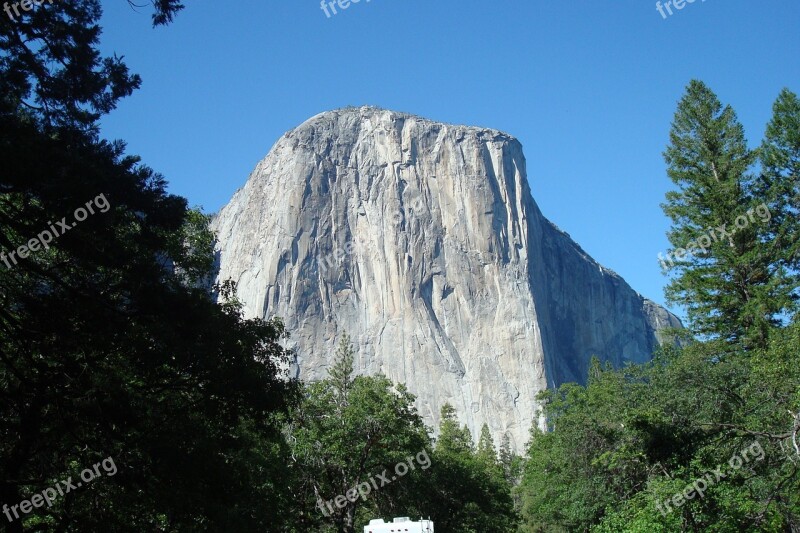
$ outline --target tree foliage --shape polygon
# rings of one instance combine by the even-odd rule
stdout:
[[[477,447],[475,446],[470,432],[466,426],[459,426],[455,411],[451,405],[445,404],[441,409],[439,434],[432,457],[432,467],[428,474],[425,498],[437,531],[490,532],[510,532],[515,530],[517,519],[511,496],[511,485],[506,480],[487,426],[483,426]]]
[[[798,148],[800,111],[795,94],[785,89],[777,100],[764,142],[758,151],[749,151],[732,108],[722,106],[706,85],[692,81],[678,107],[666,156],[669,176],[679,188],[669,193],[664,208],[674,223],[668,236],[675,247],[686,247],[710,228],[731,222],[763,203],[772,215],[707,244],[677,261],[668,293],[673,301],[687,305],[694,341],[683,347],[665,347],[652,363],[617,370],[594,363],[586,386],[568,384],[542,395],[549,427],[547,432],[533,431],[519,494],[524,531],[719,531],[794,531],[800,527],[800,447],[794,445],[800,437],[800,371],[796,361],[800,350],[800,324],[796,321]],[[758,156],[761,168],[750,167]]]
[[[383,488],[385,482],[377,481],[378,489],[369,482],[377,475],[387,472],[394,477],[396,465],[426,449],[429,443],[426,430],[414,406],[414,397],[401,385],[394,385],[384,377],[353,376],[353,350],[346,335],[340,342],[327,379],[305,385],[303,389],[303,401],[292,411],[286,430],[291,446],[295,496],[301,507],[303,530],[323,530],[328,527],[335,531],[350,533],[355,531],[358,510],[364,508],[376,513],[379,508],[392,508],[399,489],[409,486],[407,480],[397,481]],[[355,494],[355,488],[366,482],[365,491],[369,491],[365,497]]]
[[[78,0],[43,6],[0,28],[0,157],[4,162],[0,183],[0,301],[0,501],[10,507],[110,456],[119,472],[66,495],[51,505],[7,521],[8,531],[107,531],[253,529],[266,527],[263,497],[272,492],[268,476],[281,443],[274,418],[291,403],[293,385],[283,371],[289,355],[281,344],[286,334],[280,321],[245,320],[233,298],[219,305],[198,281],[211,278],[211,238],[204,216],[187,208],[185,199],[166,193],[164,179],[125,152],[123,143],[100,140],[96,120],[139,85],[120,58],[101,58],[98,49],[100,2]],[[175,1],[157,2],[155,23],[167,22],[179,6]],[[91,206],[94,212],[82,221],[78,210]],[[232,295],[229,283],[221,296]]]
[[[674,248],[675,261],[669,260],[670,269],[676,273],[666,291],[669,301],[685,306],[693,329],[700,335],[743,342],[745,346],[765,347],[770,327],[776,325],[789,305],[794,282],[784,269],[782,241],[775,241],[775,226],[769,222],[776,216],[786,217],[785,206],[759,195],[756,177],[750,168],[758,153],[748,149],[743,129],[731,107],[722,105],[714,93],[700,81],[692,81],[678,107],[670,135],[670,144],[665,153],[669,176],[678,189],[669,192],[663,208],[673,223],[668,236]]]

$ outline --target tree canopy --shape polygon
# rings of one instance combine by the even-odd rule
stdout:
[[[673,274],[667,291],[672,301],[686,306],[694,340],[682,347],[664,347],[652,363],[617,370],[595,361],[586,386],[569,384],[542,394],[549,431],[533,429],[519,494],[524,531],[785,531],[800,528],[800,369],[800,325],[797,320],[798,158],[800,111],[795,94],[786,89],[778,96],[762,147],[750,151],[732,108],[722,105],[708,86],[693,80],[679,104],[665,156],[670,177],[677,188],[669,192],[663,209],[673,222],[668,237],[676,250],[666,269]]]

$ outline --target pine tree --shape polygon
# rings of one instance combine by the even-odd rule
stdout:
[[[506,432],[501,440],[501,445],[499,451],[499,463],[503,471],[506,481],[512,485],[516,483],[521,473],[522,466],[521,459],[512,448],[509,434]]]
[[[440,422],[439,437],[436,444],[436,451],[446,453],[472,453],[473,447],[472,435],[466,425],[459,427],[455,409],[449,403],[445,403],[442,407],[440,413]]]
[[[792,288],[800,286],[800,209],[800,99],[788,89],[783,89],[773,106],[773,116],[766,129],[765,137],[760,153],[762,172],[759,188],[760,195],[766,199],[773,216],[774,231],[772,245],[772,252],[781,255],[782,270],[778,270],[775,274],[785,277],[785,283]],[[800,297],[796,289],[793,294],[794,305]]]
[[[668,302],[685,305],[691,325],[699,335],[752,346],[766,345],[768,328],[775,323],[785,301],[785,286],[773,283],[774,256],[765,252],[760,243],[770,238],[770,212],[754,194],[754,178],[749,172],[755,154],[748,149],[743,129],[731,107],[722,105],[714,93],[701,82],[692,80],[679,104],[670,133],[670,144],[664,153],[669,176],[678,189],[667,193],[667,200],[662,206],[666,215],[673,220],[668,237],[675,251],[661,265],[674,274],[666,290]]]
[[[493,466],[498,464],[497,454],[491,434],[488,425],[484,423],[482,427],[477,447],[476,455],[479,461],[487,465]]]
[[[438,530],[449,531],[511,532],[516,530],[516,520],[510,488],[497,461],[496,453],[488,426],[483,426],[478,446],[474,447],[470,432],[466,426],[460,427],[453,407],[449,403],[442,406],[439,436],[432,458],[432,467],[429,474],[431,513]]]
[[[348,394],[352,387],[353,382],[354,362],[354,354],[349,336],[344,334],[339,343],[335,356],[334,363],[329,372],[329,378],[333,386],[334,392],[337,398],[337,405],[342,406],[346,405]]]

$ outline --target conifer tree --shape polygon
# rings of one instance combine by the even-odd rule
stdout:
[[[279,509],[273,449],[278,437],[274,418],[285,410],[293,385],[285,374],[289,353],[280,345],[285,332],[280,321],[246,320],[234,300],[219,304],[200,282],[211,278],[213,240],[204,217],[188,210],[186,199],[168,193],[164,178],[125,152],[124,142],[100,140],[98,120],[140,85],[119,55],[103,56],[99,49],[101,6],[99,0],[74,0],[24,10],[18,19],[0,24],[0,225],[0,443],[0,503],[12,505],[109,457],[119,470],[113,476],[5,523],[8,531],[96,531],[211,530],[254,531],[276,526],[288,513]],[[154,24],[167,23],[182,6],[175,0],[155,0]],[[48,246],[36,246],[19,261],[11,255],[37,235]],[[95,207],[91,217],[69,227],[80,206]]]
[[[749,172],[755,155],[747,146],[743,129],[731,107],[722,105],[715,94],[702,82],[692,81],[680,102],[670,131],[670,144],[664,153],[669,176],[678,189],[668,192],[662,208],[673,224],[667,235],[674,249],[662,265],[674,274],[666,290],[668,302],[686,307],[691,326],[701,336],[739,343],[747,347],[764,346],[767,341],[767,332],[785,305],[786,285],[776,282],[772,275],[776,262],[775,254],[766,253],[760,244],[770,238],[771,212],[754,193],[754,176]]]
[[[787,285],[795,288],[791,296],[794,310],[800,297],[796,288],[800,285],[800,195],[800,99],[791,90],[783,89],[773,106],[773,116],[767,127],[760,153],[762,172],[759,187],[760,196],[765,198],[773,215],[773,240],[771,244],[771,253],[780,255],[782,270],[778,270],[776,274],[783,276]]]
[[[472,437],[466,425],[459,427],[456,411],[451,404],[447,403],[442,406],[440,413],[440,424],[439,437],[436,444],[436,451],[440,453],[453,453],[457,454],[472,453],[473,447]]]
[[[481,432],[477,446],[476,455],[479,460],[488,466],[493,466],[498,464],[497,453],[488,425],[484,423],[481,429]]]
[[[353,382],[354,360],[354,354],[349,336],[344,334],[339,343],[337,350],[335,354],[334,363],[329,372],[329,377],[340,405],[346,405],[348,393],[352,387]]]

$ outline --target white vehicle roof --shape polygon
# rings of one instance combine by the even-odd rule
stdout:
[[[432,521],[428,520],[411,521],[409,517],[394,518],[392,522],[386,522],[382,519],[374,519],[370,521],[369,525],[364,526],[364,533],[434,533],[434,525]]]

